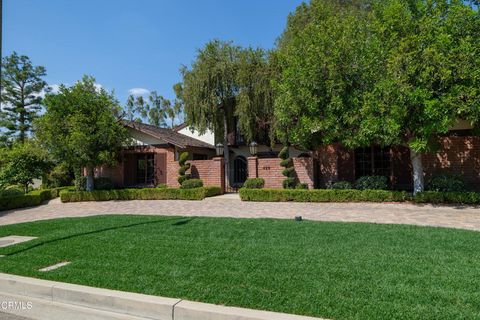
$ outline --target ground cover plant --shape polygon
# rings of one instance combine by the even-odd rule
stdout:
[[[15,235],[39,236],[37,240],[1,249],[0,271],[14,274],[107,288],[221,304],[316,316],[334,319],[468,319],[480,318],[480,251],[480,233],[471,231],[411,226],[276,220],[266,219],[194,218],[148,216],[98,216],[85,218],[68,218],[6,226],[0,227],[0,236]],[[68,266],[42,274],[38,269],[65,260],[73,262]]]

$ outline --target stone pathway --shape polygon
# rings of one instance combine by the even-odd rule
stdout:
[[[420,205],[405,203],[291,203],[241,202],[237,195],[225,195],[217,197],[209,198],[202,201],[161,200],[111,201],[99,202],[61,203],[59,199],[55,199],[46,204],[36,207],[0,212],[0,225],[4,225],[25,222],[65,217],[78,217],[109,214],[130,214],[192,216],[227,217],[246,218],[271,218],[292,219],[297,215],[301,215],[304,219],[322,221],[364,222],[394,224],[403,224],[459,228],[480,231],[480,208],[473,207]]]

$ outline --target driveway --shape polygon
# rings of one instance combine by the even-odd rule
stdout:
[[[421,205],[406,203],[295,203],[289,202],[277,203],[255,202],[241,202],[237,195],[225,195],[217,197],[209,198],[201,201],[163,200],[146,200],[63,203],[57,198],[41,206],[0,212],[0,225],[4,225],[39,220],[67,217],[79,217],[110,214],[129,214],[221,217],[252,218],[270,218],[291,219],[300,214],[304,219],[322,221],[365,222],[391,224],[408,224],[412,225],[446,227],[474,230],[480,231],[480,208],[470,207]]]

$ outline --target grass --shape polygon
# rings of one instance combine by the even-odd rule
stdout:
[[[0,271],[15,274],[93,286],[221,304],[338,319],[480,319],[480,233],[461,230],[410,226],[275,220],[269,219],[190,218],[139,216],[97,216],[95,217],[58,219],[0,227],[0,236],[13,235],[27,235],[41,237],[30,242],[0,249],[0,254],[9,255],[0,259]],[[72,261],[71,265],[46,273],[39,273],[37,269],[66,260]]]

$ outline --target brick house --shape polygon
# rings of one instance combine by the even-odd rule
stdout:
[[[118,187],[137,186],[152,186],[162,184],[172,187],[178,187],[178,155],[185,150],[190,153],[191,175],[202,179],[206,185],[222,186],[226,191],[235,191],[249,177],[265,178],[265,188],[281,188],[284,177],[281,173],[283,169],[279,164],[278,153],[282,146],[278,144],[272,148],[264,144],[259,144],[257,154],[252,156],[246,143],[238,132],[229,135],[230,159],[229,185],[225,186],[225,176],[223,158],[215,156],[215,136],[211,131],[202,135],[182,124],[173,130],[135,122],[124,122],[131,137],[131,144],[123,150],[118,166],[111,168],[97,168],[96,175],[110,177]],[[382,175],[387,176],[393,189],[412,190],[412,178],[409,149],[404,146],[392,146],[386,147],[374,146],[352,150],[346,148],[339,144],[332,144],[313,150],[302,150],[290,146],[290,151],[299,181],[308,184],[310,188],[327,186],[333,182],[342,180],[353,182],[361,176],[368,175]],[[427,179],[435,174],[448,172],[462,175],[470,189],[480,190],[480,137],[472,136],[472,128],[460,121],[448,134],[438,139],[439,148],[437,152],[423,155],[424,172]]]

